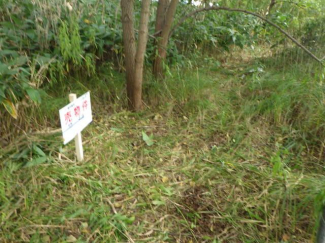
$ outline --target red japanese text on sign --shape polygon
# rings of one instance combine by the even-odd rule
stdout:
[[[68,124],[72,122],[72,116],[70,111],[68,112],[64,115],[65,119],[65,123]]]
[[[66,144],[74,138],[75,138],[77,134],[81,132],[92,120],[91,102],[90,97],[90,93],[88,92],[77,99],[73,101],[69,104],[62,108],[59,112],[63,138],[64,138],[64,144]]]
[[[88,104],[87,100],[86,99],[85,102],[84,100],[82,106],[84,111],[85,109],[86,111]]]
[[[74,108],[74,115],[77,117],[81,116],[80,115],[80,106],[78,106]]]

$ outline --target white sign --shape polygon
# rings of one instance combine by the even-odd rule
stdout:
[[[66,106],[59,110],[62,132],[64,140],[64,144],[66,144],[72,140],[79,133],[92,121],[92,115],[90,97],[90,92],[88,92],[83,95]]]

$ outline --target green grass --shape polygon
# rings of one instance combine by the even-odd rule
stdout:
[[[0,177],[0,242],[7,242],[234,242],[309,242],[313,240],[320,206],[323,200],[325,186],[324,167],[324,85],[302,70],[295,69],[283,71],[275,70],[265,60],[236,64],[201,66],[173,70],[163,84],[146,80],[144,87],[146,109],[139,113],[129,113],[125,108],[123,76],[115,72],[112,79],[102,73],[90,80],[73,81],[71,90],[81,93],[89,88],[92,92],[94,121],[83,133],[84,146],[86,158],[84,162],[75,162],[73,143],[66,146],[61,145],[59,134],[42,134],[28,133],[4,148],[0,153],[1,166]],[[43,106],[56,105],[51,100]],[[47,123],[51,118],[44,118]]]

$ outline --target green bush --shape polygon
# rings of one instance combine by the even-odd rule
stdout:
[[[117,3],[111,1],[99,6],[97,1],[82,1],[81,3],[73,2],[72,12],[62,1],[49,2],[44,0],[32,1],[23,1],[5,0],[0,3],[1,10],[0,31],[0,102],[13,117],[17,119],[16,103],[25,99],[40,103],[41,101],[39,89],[45,90],[58,82],[62,85],[69,85],[63,82],[68,74],[72,74],[81,70],[88,75],[95,73],[96,69],[96,61],[105,57],[105,53],[109,52],[121,57],[121,31],[119,17],[112,9]]]

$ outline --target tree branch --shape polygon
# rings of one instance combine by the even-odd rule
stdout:
[[[214,10],[215,11],[222,11],[220,10],[234,12],[239,12],[247,14],[252,15],[264,21],[275,28],[287,37],[294,43],[299,47],[305,51],[308,55],[323,65],[323,60],[325,59],[321,59],[316,56],[292,36],[276,24],[272,22],[266,18],[256,13],[246,10],[240,9],[236,9],[225,7],[221,7],[214,6],[210,7],[198,9],[186,15],[182,18],[179,21],[173,28],[171,32],[170,31],[170,36],[174,33],[175,29],[185,22],[187,19],[201,12],[210,11]]]

